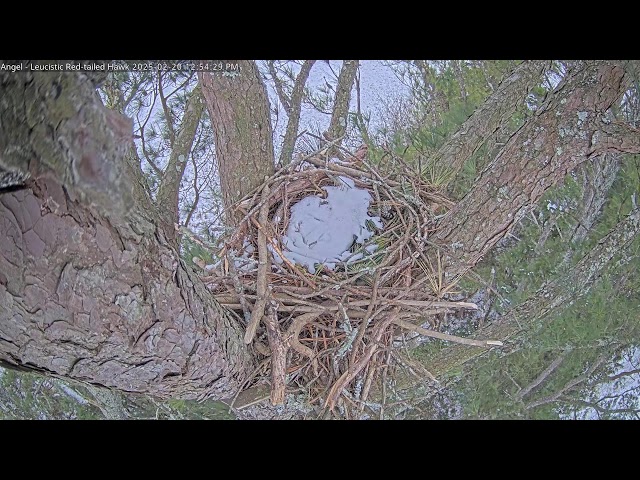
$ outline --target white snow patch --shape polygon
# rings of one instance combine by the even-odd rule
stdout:
[[[566,209],[563,205],[559,205],[554,202],[549,201],[546,207],[548,211],[553,211],[558,210],[561,212],[565,211]]]
[[[74,390],[67,386],[62,384],[58,384],[59,388],[67,395],[72,398],[80,404],[84,405],[88,403],[88,401]]]
[[[374,243],[364,247],[367,252],[371,254],[372,253],[373,253],[378,249],[378,245]]]
[[[291,262],[306,266],[310,273],[315,273],[315,263],[323,264],[332,270],[335,266],[336,262],[361,258],[348,251],[354,242],[363,243],[374,234],[367,228],[366,221],[370,220],[377,228],[382,228],[382,221],[377,217],[369,217],[367,210],[372,199],[368,191],[356,187],[352,179],[340,176],[340,186],[329,186],[324,188],[327,193],[327,199],[316,196],[309,196],[302,199],[291,208],[291,216],[286,234],[282,237],[283,253]]]

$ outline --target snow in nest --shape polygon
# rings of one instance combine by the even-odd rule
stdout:
[[[324,188],[328,197],[309,196],[302,199],[291,208],[291,215],[287,232],[282,238],[283,254],[291,262],[306,266],[310,273],[316,273],[315,264],[323,264],[332,270],[339,261],[354,261],[362,257],[361,253],[354,255],[349,251],[354,242],[362,244],[374,234],[367,227],[366,221],[369,220],[379,228],[383,228],[379,217],[370,217],[367,212],[371,199],[369,192],[356,186],[350,178],[340,176],[339,180],[340,186],[329,186]],[[276,263],[283,260],[274,255]]]

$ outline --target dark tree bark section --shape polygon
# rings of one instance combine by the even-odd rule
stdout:
[[[229,75],[198,73],[213,126],[223,201],[227,214],[227,225],[234,226],[242,217],[232,209],[239,200],[262,184],[266,176],[274,174],[274,158],[268,96],[255,61],[238,61],[240,68],[240,75]]]
[[[227,397],[240,386],[254,361],[242,343],[242,332],[237,319],[218,305],[200,280],[181,261],[174,244],[161,226],[160,215],[138,186],[134,171],[122,157],[131,144],[129,120],[103,107],[91,84],[79,73],[0,74],[0,149],[2,161],[21,171],[29,171],[34,179],[29,188],[0,196],[0,360],[126,391],[146,393],[165,398]]]

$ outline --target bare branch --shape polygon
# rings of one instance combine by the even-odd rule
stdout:
[[[533,390],[539,386],[543,382],[560,366],[566,357],[566,353],[557,358],[532,382],[527,386],[518,392],[515,397],[515,400],[520,401]]]
[[[273,81],[279,99],[288,116],[291,118],[291,114],[292,108],[291,106],[292,100],[285,94],[282,82],[278,77],[273,60],[269,60],[267,63],[268,68]],[[292,95],[293,98],[293,92]]]
[[[173,121],[173,116],[171,111],[167,104],[166,98],[164,97],[162,81],[162,72],[158,72],[158,91],[162,106],[169,134],[170,144],[173,148],[175,141],[175,133]]]
[[[524,302],[505,314],[488,326],[479,330],[476,334],[485,337],[499,338],[504,341],[514,336],[530,325],[534,324],[540,320],[549,321],[552,317],[551,313],[565,307],[574,299],[586,294],[595,281],[600,277],[601,273],[615,255],[625,251],[640,231],[640,209],[636,208],[606,236],[568,272],[555,280],[544,284]],[[430,365],[430,370],[437,376],[457,367],[478,356],[477,350],[457,345],[441,351]]]
[[[285,398],[286,376],[287,371],[286,366],[288,347],[280,329],[276,312],[274,308],[270,306],[266,315],[263,317],[271,350],[271,369],[272,385],[270,397],[272,405],[279,405],[284,403]]]
[[[415,332],[421,335],[442,340],[465,345],[486,348],[490,348],[494,346],[503,346],[502,342],[494,340],[478,340],[460,337],[423,328],[408,321],[401,319],[395,319],[393,323],[401,327]]]
[[[163,174],[161,183],[159,187],[156,202],[167,224],[172,225],[179,222],[179,208],[178,204],[180,184],[193,145],[204,107],[202,95],[200,86],[196,86],[192,92],[187,103],[180,127],[172,147],[171,153],[168,164]]]
[[[245,345],[252,342],[260,322],[264,315],[264,311],[268,300],[268,285],[267,274],[271,269],[271,265],[267,249],[267,233],[265,230],[268,224],[268,219],[269,203],[266,201],[269,195],[269,188],[268,183],[263,187],[262,197],[264,201],[259,213],[258,247],[259,258],[257,280],[257,300],[252,311],[251,316],[244,338]]]
[[[194,199],[192,207],[190,208],[184,223],[184,226],[188,228],[193,214],[196,210],[199,203],[200,197],[200,189],[198,186],[198,171],[199,169],[196,163],[194,156],[192,154],[191,160],[194,171],[194,176],[192,184],[194,191]]]

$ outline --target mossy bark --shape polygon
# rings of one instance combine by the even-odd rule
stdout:
[[[213,125],[221,189],[228,225],[235,226],[244,216],[235,209],[236,203],[263,183],[264,179],[274,173],[274,154],[268,96],[255,61],[237,61],[240,68],[239,72],[225,75],[221,74],[200,73],[199,77],[206,103]]]
[[[131,120],[105,108],[87,77],[77,73],[28,73],[0,73],[0,154],[3,165],[32,174],[28,188],[0,195],[0,361],[126,391],[150,394],[162,398],[226,398],[237,390],[252,367],[254,359],[242,341],[242,327],[236,317],[220,307],[198,277],[181,261],[172,233],[164,228],[160,213],[147,196],[137,178],[138,173],[124,157],[132,147]]]

